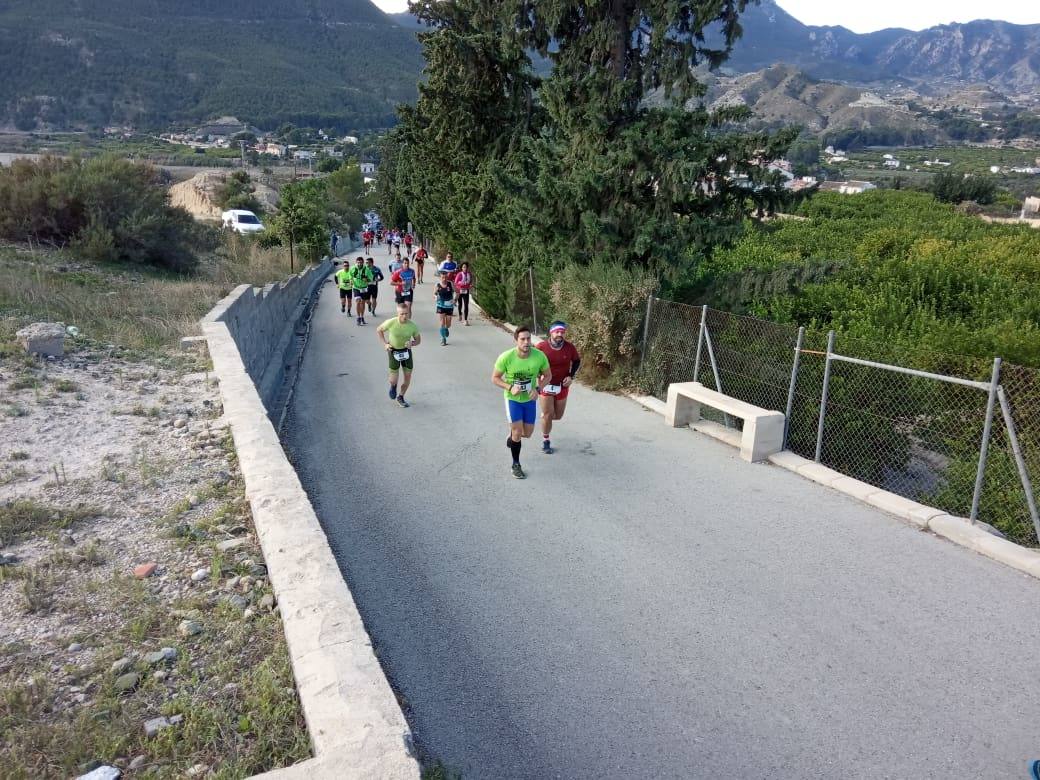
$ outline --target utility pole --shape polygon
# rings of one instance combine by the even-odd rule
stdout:
[[[243,169],[246,167],[245,152],[245,142],[244,138],[239,140],[241,156],[241,161]]]

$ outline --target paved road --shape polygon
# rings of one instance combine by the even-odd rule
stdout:
[[[429,284],[419,287],[416,317],[426,340],[418,350],[412,409],[400,410],[386,398],[385,361],[372,327],[358,328],[339,308],[329,285],[319,301],[286,439],[391,681],[402,697],[422,752],[473,778],[975,778],[1026,777],[1028,759],[1040,758],[1040,583],[776,467],[743,463],[733,449],[691,431],[668,429],[661,418],[626,399],[577,388],[550,457],[525,446],[526,482],[511,479],[501,395],[489,382],[493,360],[512,340],[489,323],[454,329],[449,347],[439,347]]]

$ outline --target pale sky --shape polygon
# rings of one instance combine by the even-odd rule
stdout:
[[[840,25],[859,33],[894,27],[918,30],[940,24],[971,21],[982,18],[1002,20],[1018,24],[1040,24],[1040,4],[1032,0],[990,0],[983,2],[976,0],[872,0],[868,2],[840,2],[836,0],[776,0],[782,8],[804,24],[817,26],[828,25]],[[407,0],[372,0],[386,13],[397,13],[407,10]]]

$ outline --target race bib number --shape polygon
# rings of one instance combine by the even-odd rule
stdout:
[[[546,385],[542,388],[542,392],[547,395],[556,395],[560,393],[562,389],[561,385],[550,384]]]
[[[406,349],[402,350],[394,350],[392,353],[395,360],[399,362],[403,362],[407,361],[411,358],[411,354],[410,349]]]
[[[519,392],[524,393],[529,392],[532,386],[532,382],[529,378],[524,380],[517,380],[513,383],[518,387]]]

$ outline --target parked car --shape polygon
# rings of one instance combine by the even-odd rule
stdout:
[[[233,209],[222,212],[222,225],[225,229],[229,229],[244,235],[262,231],[266,228],[256,214],[249,210],[237,209]]]

